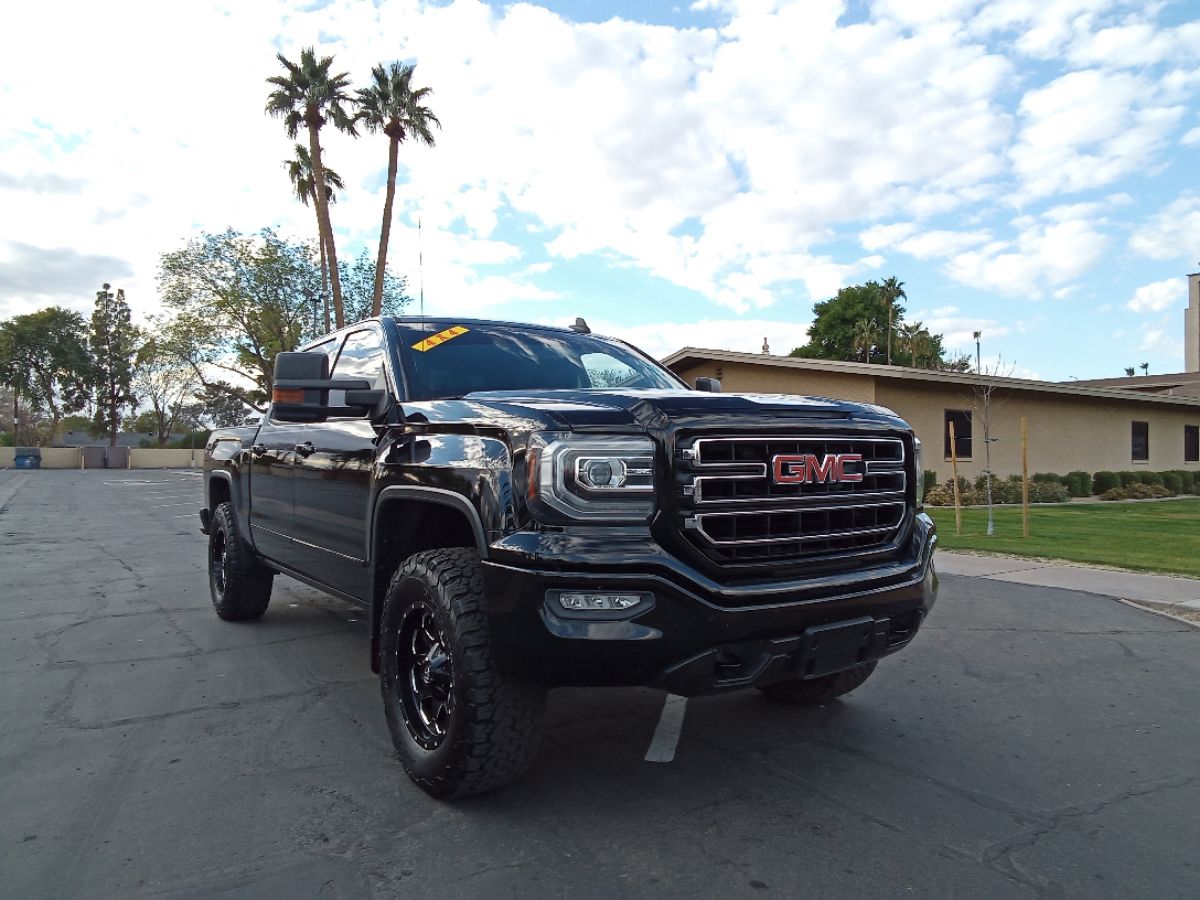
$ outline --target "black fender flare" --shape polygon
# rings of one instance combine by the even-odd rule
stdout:
[[[488,557],[488,548],[480,513],[466,496],[447,489],[413,485],[390,485],[379,491],[370,510],[368,551],[369,587],[371,606],[372,636],[371,643],[371,671],[378,673],[380,668],[380,629],[384,597],[387,589],[387,575],[381,572],[376,558],[377,538],[376,531],[379,508],[390,499],[405,499],[449,507],[463,514],[472,530],[476,547],[482,559]]]
[[[241,485],[231,472],[225,469],[215,469],[207,472],[205,479],[205,504],[210,513],[215,512],[211,488],[214,481],[219,480],[223,481],[228,485],[230,500],[232,504],[239,531],[247,542],[252,543],[247,512],[242,496]]]

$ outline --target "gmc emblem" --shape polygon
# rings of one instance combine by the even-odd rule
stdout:
[[[862,454],[852,453],[829,454],[820,459],[814,454],[781,454],[773,457],[773,481],[779,484],[803,484],[828,482],[855,483],[863,481],[863,472],[846,472],[847,464],[861,463],[863,459]]]

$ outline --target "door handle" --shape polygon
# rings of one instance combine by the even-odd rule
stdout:
[[[315,446],[310,440],[302,443],[295,445],[295,450],[301,457],[307,457],[315,451]]]
[[[251,448],[252,454],[257,457],[262,455],[266,453],[268,448],[263,444],[254,444]]]

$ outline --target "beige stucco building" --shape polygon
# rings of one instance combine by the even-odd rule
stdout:
[[[984,392],[991,390],[990,409],[993,471],[1001,476],[1021,472],[1020,418],[1027,418],[1029,471],[1066,473],[1070,471],[1200,469],[1200,396],[1138,392],[1122,387],[1049,382],[858,363],[687,348],[666,357],[665,364],[691,384],[699,376],[720,378],[725,391],[814,395],[873,403],[892,409],[911,424],[924,445],[925,467],[936,471],[940,481],[950,477],[948,421],[956,422],[960,476],[973,477],[984,471]]]

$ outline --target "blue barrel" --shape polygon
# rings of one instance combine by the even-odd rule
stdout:
[[[41,450],[37,447],[16,447],[14,457],[14,469],[40,469],[41,455]]]

